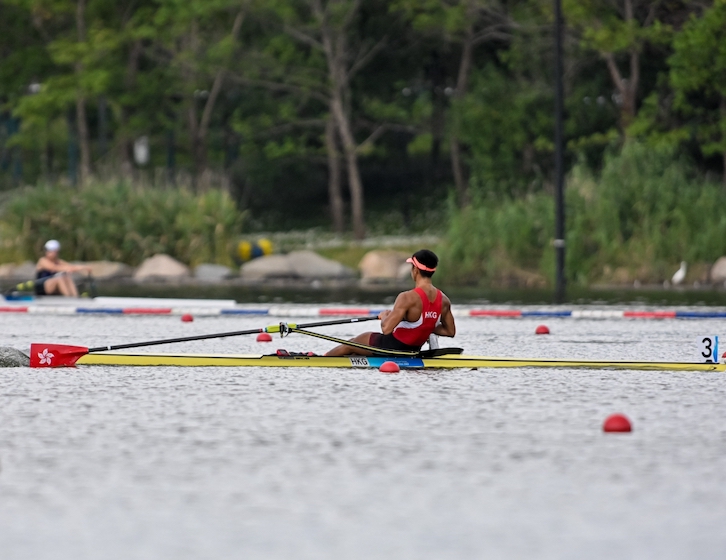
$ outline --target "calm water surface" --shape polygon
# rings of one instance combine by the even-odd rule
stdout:
[[[721,559],[726,557],[726,387],[723,374],[546,370],[487,370],[385,375],[375,371],[340,371],[316,369],[87,367],[63,370],[0,369],[0,556],[1,560],[192,559],[471,559],[476,558],[641,559]],[[551,337],[534,337],[537,321],[460,319],[458,343],[470,354],[573,358],[694,360],[697,335],[726,333],[726,324],[716,321],[550,321]],[[64,317],[0,316],[0,344],[26,349],[32,340],[95,345],[250,328],[266,324],[261,318],[202,318],[185,325],[175,317]],[[254,352],[285,349],[325,351],[327,343],[296,335],[262,346],[247,337],[157,348],[161,351]],[[619,410],[630,415],[636,431],[628,435],[603,435],[600,428],[604,417]],[[348,336],[364,330],[365,325],[328,328],[326,332]]]

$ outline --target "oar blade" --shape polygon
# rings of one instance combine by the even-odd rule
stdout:
[[[79,346],[64,345],[58,344],[52,344],[32,343],[30,350],[30,367],[35,368],[62,367],[73,367],[81,356],[88,354],[88,348]]]

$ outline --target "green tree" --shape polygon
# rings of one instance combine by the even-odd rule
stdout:
[[[723,183],[726,189],[726,0],[715,0],[714,5],[703,13],[700,18],[693,15],[674,38],[673,45],[674,53],[669,60],[670,66],[670,80],[676,93],[675,106],[693,119],[691,126],[695,127],[697,137],[703,155],[712,155],[721,154],[724,166]],[[700,106],[690,95],[699,93],[703,95]]]
[[[455,78],[455,87],[450,89],[455,104],[461,104],[469,91],[472,73],[475,68],[475,58],[476,50],[486,43],[496,43],[504,45],[511,40],[513,28],[518,26],[507,11],[505,3],[499,0],[399,0],[394,6],[408,15],[412,20],[413,26],[427,38],[434,37],[461,48]],[[469,203],[469,182],[465,168],[461,139],[462,120],[456,117],[449,119],[449,143],[452,172],[460,205]]]
[[[383,132],[381,128],[360,144],[356,139],[353,118],[353,81],[357,74],[372,61],[385,46],[388,40],[387,35],[377,38],[366,36],[356,32],[361,20],[361,0],[299,0],[279,3],[277,12],[283,17],[286,33],[301,44],[323,55],[325,63],[325,75],[320,77],[325,87],[323,95],[328,98],[330,117],[335,125],[336,136],[340,142],[347,171],[348,186],[350,191],[353,232],[356,239],[362,239],[366,232],[364,213],[364,188],[360,173],[359,158],[362,149]],[[329,128],[327,143],[330,150],[336,145]]]
[[[208,170],[208,136],[213,114],[234,56],[238,51],[238,41],[249,3],[243,0],[158,0],[158,5],[148,31],[148,36],[161,63],[169,66],[172,82],[178,89],[177,96],[181,97],[187,123],[190,154],[196,179]]]
[[[644,49],[647,44],[663,44],[669,40],[671,31],[669,26],[662,23],[659,16],[664,7],[659,0],[565,0],[564,9],[567,24],[575,33],[584,49],[597,51],[605,62],[616,92],[616,102],[620,108],[620,128],[623,134],[627,133],[627,128],[637,115],[639,92],[641,86],[642,60]]]

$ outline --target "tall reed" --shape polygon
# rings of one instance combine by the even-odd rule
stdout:
[[[135,265],[153,254],[166,253],[192,266],[204,261],[232,265],[233,243],[242,230],[243,215],[225,192],[215,189],[197,195],[187,189],[165,190],[119,182],[92,184],[82,189],[48,185],[26,188],[16,192],[0,208],[0,260],[36,259],[46,239],[57,238],[63,246],[63,256],[70,260],[113,260]]]
[[[583,284],[615,280],[614,270],[621,270],[620,280],[662,281],[670,276],[682,259],[690,263],[709,263],[726,254],[726,193],[720,185],[698,176],[689,162],[672,151],[629,142],[620,151],[606,157],[602,171],[597,174],[582,163],[575,166],[567,180],[566,203],[567,274],[571,281]],[[445,268],[449,281],[469,283],[494,281],[506,268],[532,271],[551,283],[554,271],[553,260],[554,207],[551,195],[540,193],[517,199],[488,197],[479,192],[471,205],[461,210],[451,207],[449,232],[446,238],[444,254],[451,266]]]

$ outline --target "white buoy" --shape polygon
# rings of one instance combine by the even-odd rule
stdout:
[[[681,284],[684,280],[686,276],[687,267],[687,263],[684,261],[682,261],[679,270],[675,272],[672,278],[672,284],[677,285]]]

